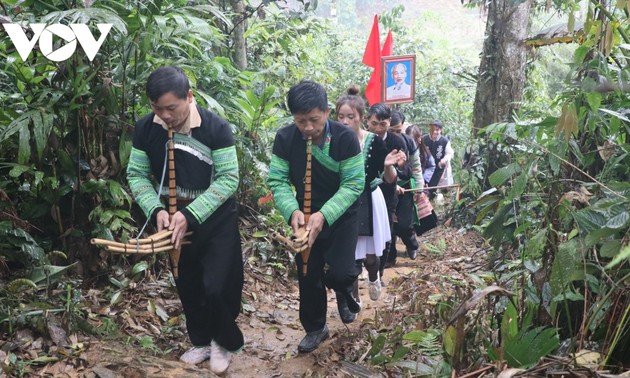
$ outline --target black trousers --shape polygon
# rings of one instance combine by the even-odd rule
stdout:
[[[440,180],[444,171],[444,168],[440,168],[438,164],[438,162],[436,162],[436,166],[433,174],[428,184],[429,187],[433,187],[438,186]],[[429,198],[433,198],[437,189],[429,189]]]
[[[417,235],[418,236],[419,236],[432,229],[436,227],[437,227],[438,221],[437,215],[436,215],[435,211],[433,211],[428,215],[423,218],[419,221],[419,225],[415,225],[415,231]]]
[[[397,221],[394,224],[394,231],[392,234],[392,239],[388,255],[387,260],[391,262],[396,261],[397,254],[396,245],[396,241],[397,237],[400,237],[401,241],[405,244],[406,248],[412,250],[418,249],[418,244],[414,228],[413,220],[415,207],[414,208],[413,194],[411,191],[398,196],[398,202],[396,210],[396,217]]]
[[[327,305],[327,288],[343,292],[351,293],[353,283],[360,273],[355,263],[355,251],[358,234],[358,227],[356,214],[350,215],[346,214],[333,225],[324,236],[317,239],[312,248],[307,264],[307,275],[302,274],[302,254],[297,254],[295,260],[297,265],[300,297],[300,306],[299,313],[301,323],[306,332],[318,331],[323,328],[326,323]]]
[[[243,265],[237,214],[235,202],[231,200],[230,206],[223,206],[216,211],[223,211],[217,218],[211,218],[192,230],[193,234],[189,239],[192,243],[183,247],[179,264],[179,278],[175,280],[186,318],[186,324],[191,343],[195,346],[207,346],[213,340],[223,347],[231,351],[238,351],[244,344],[243,334],[235,321],[240,312],[243,283]]]

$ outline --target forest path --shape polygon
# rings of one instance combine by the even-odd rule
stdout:
[[[419,238],[421,250],[416,260],[409,260],[401,244],[397,265],[386,270],[384,277],[386,285],[378,302],[369,300],[366,279],[360,280],[360,292],[363,308],[355,322],[345,325],[339,319],[334,293],[329,292],[328,326],[331,336],[313,353],[299,354],[296,348],[304,333],[299,322],[297,281],[283,277],[272,279],[249,265],[246,269],[245,298],[244,312],[238,320],[246,339],[246,346],[234,356],[226,377],[307,377],[382,376],[382,368],[369,366],[367,332],[375,333],[394,326],[407,316],[424,314],[422,322],[429,327],[435,314],[429,297],[453,291],[453,282],[465,280],[468,272],[476,270],[485,260],[486,245],[476,232],[459,232],[450,228],[441,226]],[[63,377],[139,378],[144,377],[214,377],[205,362],[196,367],[180,363],[178,357],[189,345],[185,336],[171,337],[168,351],[152,342],[157,336],[147,339],[142,336],[164,333],[168,326],[149,310],[148,299],[152,298],[169,313],[177,311],[178,301],[175,295],[163,300],[166,290],[163,284],[147,283],[143,289],[137,291],[125,308],[111,314],[129,338],[108,339],[92,337],[75,337],[74,344],[79,349],[56,362],[30,366],[38,376]],[[424,328],[420,321],[416,328]]]

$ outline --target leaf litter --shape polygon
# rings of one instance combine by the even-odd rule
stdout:
[[[439,340],[420,347],[406,347],[415,332],[422,335],[453,321],[457,316],[474,318],[481,296],[473,297],[473,289],[479,286],[489,268],[489,246],[477,232],[440,227],[418,238],[422,247],[416,260],[408,259],[401,243],[397,265],[385,271],[385,283],[380,300],[374,302],[369,299],[365,277],[360,280],[360,293],[363,309],[355,322],[346,325],[339,320],[334,293],[329,292],[328,321],[331,337],[312,353],[300,355],[296,348],[304,333],[299,322],[297,283],[290,269],[280,270],[259,265],[249,256],[255,248],[246,248],[245,284],[243,294],[243,310],[238,320],[246,340],[245,347],[232,358],[227,377],[396,377],[438,375],[430,366],[442,352]],[[67,312],[63,316],[48,314],[40,328],[31,326],[15,331],[13,339],[0,339],[0,363],[6,376],[74,377],[96,378],[125,377],[214,377],[205,363],[193,366],[179,362],[178,357],[190,346],[185,333],[185,322],[176,292],[168,273],[155,277],[148,269],[144,277],[134,285],[122,291],[123,298],[120,303],[112,305],[106,300],[105,289],[89,289],[82,292],[89,329],[97,334],[67,331],[75,328]],[[479,366],[477,374],[467,376],[493,376],[505,369],[503,376],[523,375],[544,376],[549,370],[509,370],[500,364],[492,365]],[[378,357],[398,355],[404,356],[384,363]],[[458,306],[465,309],[458,316],[455,311]],[[383,348],[374,356],[375,345]],[[472,297],[476,303],[463,301]],[[481,295],[501,289],[494,288]],[[550,362],[542,360],[540,366]]]

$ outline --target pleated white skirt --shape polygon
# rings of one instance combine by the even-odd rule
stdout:
[[[391,236],[387,210],[384,197],[380,188],[377,187],[371,194],[373,211],[373,236],[359,236],[355,252],[355,260],[364,259],[367,254],[374,254],[378,256],[381,256],[387,242],[391,241]]]

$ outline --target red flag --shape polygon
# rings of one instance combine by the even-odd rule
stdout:
[[[369,104],[372,105],[378,103],[382,101],[381,68],[380,57],[379,62],[377,66],[374,67],[374,70],[366,87],[365,94]],[[393,36],[391,30],[388,34],[380,54],[381,57],[387,56],[391,56],[393,53]]]
[[[380,64],[380,37],[378,23],[378,15],[375,15],[374,20],[373,26],[368,40],[366,46],[363,57],[362,63],[370,67],[377,68]]]
[[[377,103],[381,102],[382,93],[381,88],[381,69],[378,65],[374,70],[370,78],[365,90],[365,96],[368,101],[368,105],[373,105]]]
[[[393,54],[393,36],[391,31],[389,31],[382,49],[381,52],[381,57],[392,56]],[[380,61],[379,64],[380,66]]]

